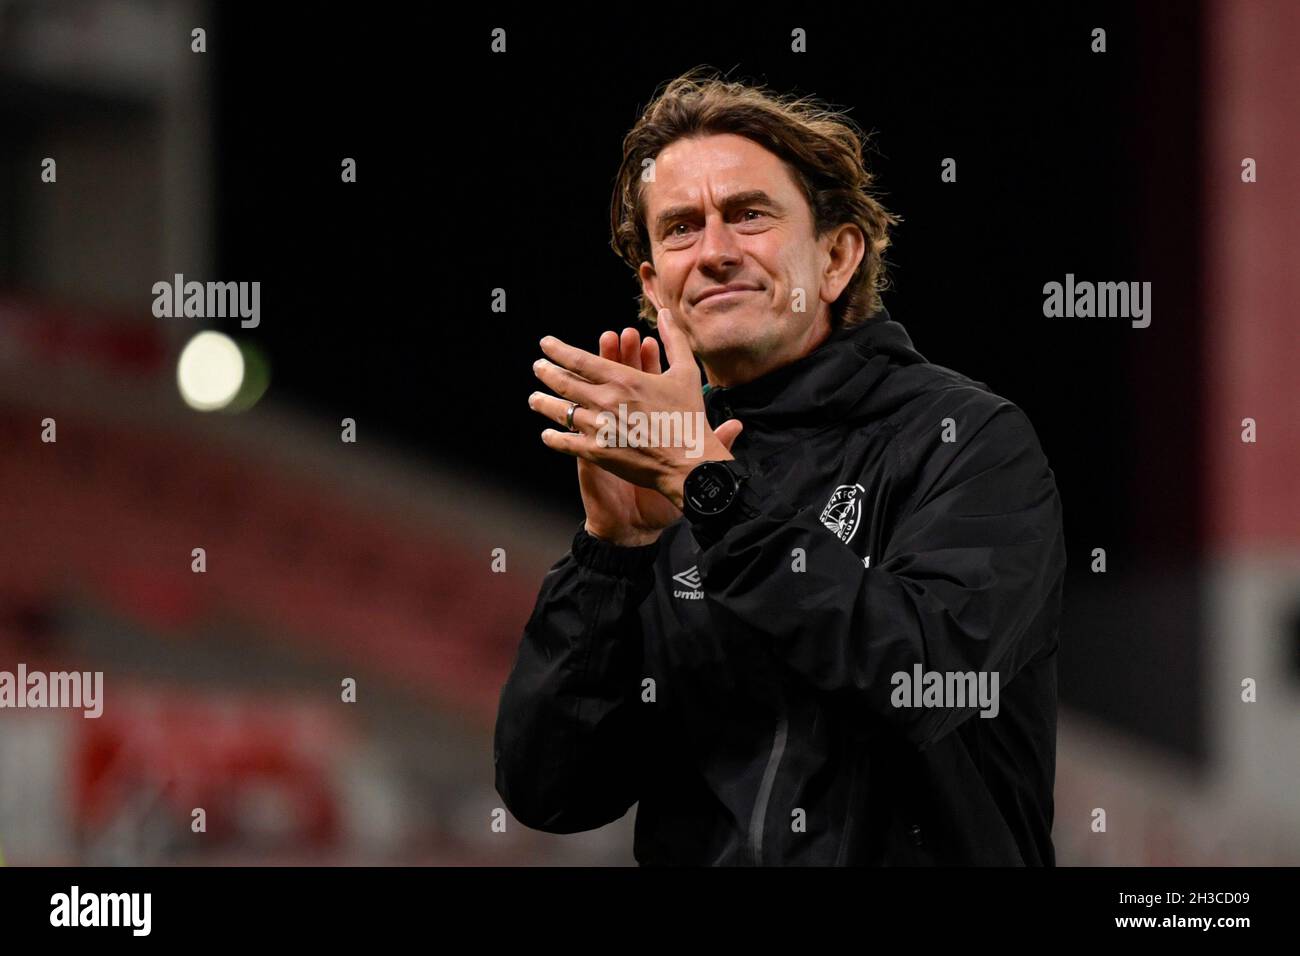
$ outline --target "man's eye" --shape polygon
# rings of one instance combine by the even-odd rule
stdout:
[[[680,222],[670,226],[668,233],[669,236],[679,236],[682,235],[675,230],[687,226],[688,224],[684,222]]]
[[[762,210],[752,209],[745,209],[742,214],[745,215],[750,213],[754,213],[761,216],[766,214]]]

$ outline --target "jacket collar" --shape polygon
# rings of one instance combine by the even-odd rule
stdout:
[[[740,418],[745,427],[741,435],[806,428],[819,428],[862,411],[864,405],[891,365],[923,363],[927,360],[915,349],[905,329],[883,308],[872,317],[856,325],[834,331],[815,351],[749,382],[731,387],[704,386],[706,414],[713,428],[732,417]]]

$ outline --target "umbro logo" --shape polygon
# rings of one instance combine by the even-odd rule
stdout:
[[[698,590],[701,585],[701,577],[697,566],[691,566],[690,568],[673,576],[674,580],[689,588]]]
[[[684,586],[687,590],[676,589],[672,592],[675,597],[690,600],[696,600],[703,599],[704,593],[701,589],[702,580],[698,567],[693,565],[686,570],[673,575],[673,580]]]

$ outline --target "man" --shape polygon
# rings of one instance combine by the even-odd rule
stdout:
[[[569,551],[547,574],[500,701],[495,740],[496,788],[515,817],[529,827],[562,834],[605,826],[639,802],[633,853],[640,864],[1051,864],[1058,626],[1065,555],[1054,477],[1023,412],[979,383],[926,361],[879,302],[890,216],[870,194],[858,133],[849,121],[814,106],[694,72],[669,84],[627,137],[611,215],[615,248],[638,270],[646,318],[654,315],[670,368],[664,372],[657,343],[630,330],[601,335],[598,356],[547,336],[535,373],[550,392],[533,392],[528,404],[553,422],[541,437],[548,447],[576,457],[586,518]],[[611,441],[607,423],[622,411],[708,417],[697,455],[683,442]]]

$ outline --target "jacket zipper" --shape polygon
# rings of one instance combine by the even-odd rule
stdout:
[[[786,743],[788,730],[788,722],[782,697],[781,704],[781,713],[774,734],[772,748],[760,787],[750,826],[750,844],[755,866],[763,866],[762,858],[766,811],[776,776]]]

